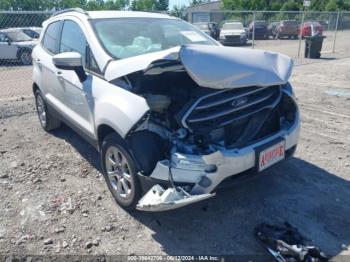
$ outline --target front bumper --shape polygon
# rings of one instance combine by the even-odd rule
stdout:
[[[210,193],[225,179],[256,167],[256,149],[270,143],[279,138],[285,139],[285,150],[288,151],[297,145],[299,137],[300,127],[300,121],[299,112],[297,109],[295,120],[292,126],[288,129],[283,129],[273,135],[241,149],[225,149],[217,151],[211,154],[199,156],[197,155],[187,155],[179,153],[173,154],[171,171],[175,184],[185,185],[187,184],[191,185],[190,195],[205,194]],[[149,179],[155,179],[155,181],[163,181],[165,185],[169,180],[169,160],[163,160],[158,162]],[[216,169],[208,171],[208,167],[215,165]]]
[[[220,43],[224,44],[246,44],[247,40],[247,36],[245,35],[229,35],[219,39]]]

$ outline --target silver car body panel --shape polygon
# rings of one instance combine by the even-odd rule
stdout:
[[[293,61],[287,56],[272,52],[239,48],[218,46],[192,45],[187,46],[177,47],[162,51],[128,58],[111,62],[108,66],[105,73],[105,78],[109,81],[128,74],[145,69],[154,61],[160,59],[165,59],[174,60],[179,59],[192,79],[199,85],[204,87],[220,89],[233,88],[237,88],[249,86],[268,86],[284,84],[288,81],[292,71]]]
[[[217,46],[187,46],[180,49],[180,60],[193,80],[199,85],[204,87],[220,89],[231,88],[237,88],[251,86],[268,86],[284,84],[287,82],[291,74],[293,64],[292,59],[287,56],[277,53],[259,50],[255,50],[240,48]]]

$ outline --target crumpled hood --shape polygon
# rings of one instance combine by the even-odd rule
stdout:
[[[293,63],[291,58],[284,55],[272,52],[242,48],[227,47],[219,46],[198,46],[186,46],[181,48],[179,56],[181,61],[191,78],[200,86],[219,89],[252,86],[265,86],[278,85],[286,83],[291,75]]]
[[[150,64],[156,60],[180,60],[189,75],[199,86],[218,89],[233,88],[251,86],[267,86],[283,84],[287,82],[291,74],[293,62],[289,57],[281,54],[265,51],[240,48],[217,46],[192,45],[177,47],[159,52],[152,53],[114,61],[109,64],[105,73],[105,78],[109,81],[147,68]]]

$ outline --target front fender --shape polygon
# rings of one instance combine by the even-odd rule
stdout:
[[[103,125],[103,124],[112,127],[123,139],[130,130],[149,110],[148,104],[144,98],[134,94],[122,88],[109,83],[99,78],[94,80],[95,114],[96,135],[98,126]]]

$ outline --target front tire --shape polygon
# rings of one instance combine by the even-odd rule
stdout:
[[[115,133],[111,133],[105,137],[102,143],[101,150],[101,157],[102,171],[108,187],[116,201],[122,208],[130,210],[135,208],[141,196],[142,191],[137,174],[138,169],[133,158],[130,154],[124,141]]]
[[[61,123],[58,119],[51,115],[47,108],[46,102],[45,101],[40,90],[36,90],[34,95],[35,95],[36,106],[37,112],[39,119],[39,121],[42,127],[45,131],[48,131],[53,130],[59,128]]]

